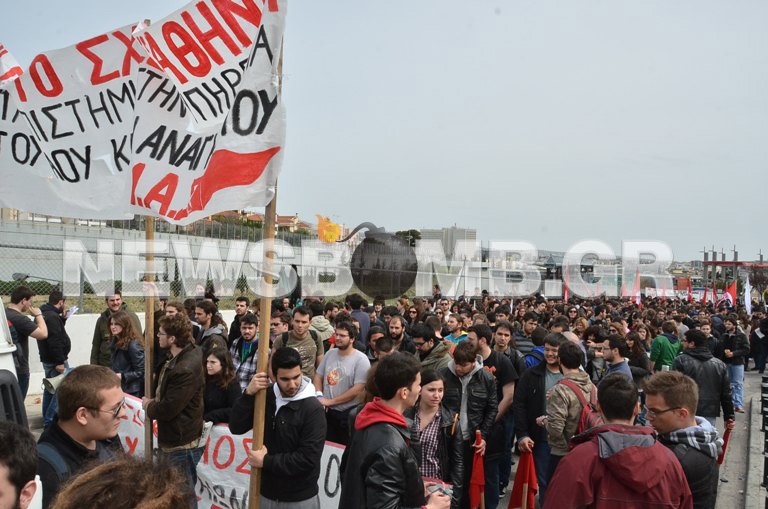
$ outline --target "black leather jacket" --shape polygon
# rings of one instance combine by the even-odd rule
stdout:
[[[145,356],[143,347],[135,340],[131,340],[124,349],[117,348],[117,343],[114,337],[110,345],[111,359],[111,365],[113,372],[121,374],[121,382],[122,390],[126,393],[138,397],[142,397],[144,393]]]
[[[659,441],[674,452],[682,467],[693,497],[693,509],[715,509],[719,476],[719,466],[716,460],[697,449],[681,443],[669,443],[662,434]]]
[[[543,362],[526,370],[518,381],[515,391],[512,408],[514,418],[517,441],[528,436],[536,443],[539,442],[546,430],[536,424],[536,418],[546,414],[545,395],[545,380],[546,362]]]
[[[724,420],[735,418],[730,381],[726,364],[713,356],[706,345],[692,349],[685,350],[673,362],[672,368],[694,379],[699,387],[699,398],[696,415],[710,417],[718,417],[722,406]]]
[[[476,430],[480,429],[483,439],[490,442],[498,407],[496,384],[491,374],[481,368],[473,373],[467,385],[468,396],[467,403],[467,430],[461,430],[473,440]],[[445,390],[442,404],[452,412],[460,413],[463,387],[461,381],[453,369],[453,360],[448,367],[442,369],[439,373],[445,384]]]
[[[421,508],[425,503],[424,488],[416,456],[408,444],[410,440],[410,429],[386,422],[380,422],[356,431],[347,450],[346,467],[343,478],[339,509],[360,509],[365,508],[394,509]]]
[[[441,417],[440,432],[438,436],[438,461],[440,465],[442,480],[453,485],[453,493],[451,507],[455,509],[459,508],[463,489],[463,477],[464,473],[463,454],[463,440],[457,413],[452,412],[442,405],[440,409]],[[416,433],[412,433],[414,438],[411,442],[411,446],[420,461],[421,455],[421,444],[415,440]],[[405,419],[414,419],[417,406],[404,412]]]

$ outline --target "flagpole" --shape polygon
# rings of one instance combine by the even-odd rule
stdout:
[[[145,329],[144,333],[145,369],[144,384],[146,397],[150,398],[154,397],[153,384],[154,334],[154,287],[154,240],[155,220],[153,216],[145,216],[145,236],[147,253],[145,257],[146,270],[145,279],[148,287],[145,293]],[[153,457],[153,421],[145,413],[145,441],[144,456],[147,460]],[[148,27],[152,21],[145,18],[144,23]]]
[[[154,237],[155,221],[154,217],[145,216],[145,237],[147,246],[145,279],[149,287],[145,292],[145,329],[144,333],[145,367],[145,397],[153,398],[153,383],[154,317],[154,277]],[[144,457],[148,459],[152,458],[153,448],[153,421],[145,413],[145,444]]]
[[[272,301],[274,297],[272,272],[274,268],[274,254],[272,250],[272,242],[275,237],[277,190],[277,182],[275,182],[274,196],[265,209],[264,226],[262,239],[266,248],[263,255],[262,271],[265,291],[260,299],[259,314],[259,335],[257,355],[257,373],[266,372],[268,368],[268,356],[270,345],[270,325]],[[264,433],[267,390],[261,390],[256,393],[253,417],[252,451],[259,450],[264,444]],[[253,467],[251,469],[248,502],[249,509],[259,509],[260,501],[261,469]],[[283,50],[282,45],[278,65],[278,94],[281,98],[282,88]]]

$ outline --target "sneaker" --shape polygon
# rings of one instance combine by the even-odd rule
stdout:
[[[499,496],[502,497],[505,495],[507,486],[506,484],[500,483],[499,486]]]
[[[735,412],[740,413],[745,413],[745,411],[743,407],[737,407],[736,409],[735,407]]]

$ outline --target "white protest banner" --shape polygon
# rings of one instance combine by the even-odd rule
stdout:
[[[284,28],[285,2],[246,0],[224,2],[204,0],[190,5],[136,34],[155,56],[139,69],[135,125],[133,136],[132,176],[130,199],[136,213],[156,215],[176,224],[186,224],[216,212],[266,204],[272,198],[281,160],[285,134],[283,110],[278,97],[277,70]],[[202,30],[202,17],[209,31]],[[201,67],[203,58],[208,63]]]
[[[0,197],[0,206],[53,215],[107,219],[129,217],[136,213],[159,216],[175,224],[186,224],[220,211],[265,205],[273,196],[285,138],[284,115],[278,94],[277,70],[282,44],[286,3],[275,0],[204,0],[193,3],[145,29],[131,25],[91,38],[70,47],[37,55],[24,73],[0,91],[0,177],[6,186]]]
[[[119,434],[123,448],[128,454],[142,457],[144,453],[144,436],[145,414],[139,398],[125,394],[125,416],[121,420],[119,428]],[[155,421],[154,433],[156,445],[157,432],[156,423]]]
[[[226,424],[220,424],[212,427],[208,437],[203,455],[197,467],[198,480],[195,489],[199,509],[247,508],[249,484],[251,471],[247,458],[247,450],[252,447],[252,439],[250,433],[243,435],[233,435]],[[326,441],[321,460],[321,468],[318,484],[321,507],[325,509],[335,509],[338,505],[341,487],[341,482],[339,470],[344,447],[331,442]],[[119,434],[124,449],[128,454],[140,457],[144,455],[144,423],[145,415],[139,399],[126,394],[125,416],[120,423]],[[157,429],[155,425],[154,434],[157,438]]]
[[[23,74],[23,70],[22,69],[6,47],[0,42],[0,88],[6,86],[11,82]]]
[[[131,35],[133,24],[88,39],[66,48],[36,55],[27,70],[6,89],[11,94],[2,98],[9,109],[0,115],[13,142],[6,145],[0,160],[19,172],[11,175],[20,178],[30,171],[45,178],[56,199],[39,196],[37,187],[28,182],[20,189],[21,195],[12,197],[14,207],[33,212],[74,217],[115,218],[129,217],[129,207],[118,204],[127,202],[129,189],[128,167],[130,161],[130,134],[132,129],[135,89],[131,76],[135,71],[135,64],[146,60],[140,46]],[[30,138],[24,124],[31,130],[35,138]]]

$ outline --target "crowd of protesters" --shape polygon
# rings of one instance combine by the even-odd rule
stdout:
[[[144,338],[137,316],[127,309],[119,292],[108,297],[93,334],[90,366],[69,367],[71,341],[66,332],[66,300],[55,290],[41,309],[31,306],[32,291],[21,286],[13,292],[6,314],[18,350],[15,358],[23,396],[28,389],[28,337],[37,339],[46,377],[67,373],[55,396],[44,397],[45,430],[38,443],[38,473],[42,478],[44,507],[73,507],[89,486],[106,490],[104,476],[122,464],[114,483],[146,483],[146,493],[155,493],[161,480],[186,479],[163,497],[171,507],[192,506],[197,464],[206,445],[201,439],[206,422],[226,422],[236,434],[250,430],[256,392],[267,390],[267,423],[264,447],[250,453],[251,466],[262,469],[261,507],[319,508],[317,484],[320,458],[325,440],[345,445],[340,507],[470,507],[474,465],[482,458],[485,508],[494,509],[508,487],[516,454],[530,454],[538,483],[538,503],[543,507],[613,507],[611,500],[620,500],[624,507],[714,507],[717,487],[717,458],[723,445],[715,421],[721,416],[723,428],[733,428],[736,413],[744,413],[743,378],[747,368],[763,373],[768,355],[768,320],[761,309],[750,316],[740,308],[671,299],[645,299],[642,306],[629,299],[554,300],[539,296],[516,300],[494,297],[478,291],[472,297],[448,298],[436,291],[428,298],[398,298],[393,304],[352,294],[341,303],[319,297],[274,300],[270,317],[260,317],[257,303],[238,296],[233,322],[225,324],[212,291],[203,298],[167,302],[156,312],[152,397],[144,382]],[[141,398],[148,417],[156,421],[161,462],[156,466],[123,458],[117,432],[126,393]],[[261,340],[269,342],[270,360],[268,370],[258,373],[256,354]],[[19,503],[29,500],[29,485],[19,476],[13,478]],[[259,338],[258,323],[270,319],[270,337]],[[0,463],[13,471],[16,459],[0,457]]]

